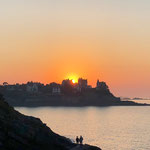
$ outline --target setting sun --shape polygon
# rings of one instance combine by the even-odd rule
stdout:
[[[69,74],[71,75],[66,76],[66,79],[68,79],[72,81],[72,83],[78,83],[78,76],[74,74]]]
[[[76,83],[74,79],[72,79],[72,83]]]

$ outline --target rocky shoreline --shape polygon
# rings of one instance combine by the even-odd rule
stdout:
[[[136,103],[132,101],[121,101],[120,98],[114,97],[114,96],[110,94],[108,95],[101,95],[93,93],[88,94],[86,93],[85,95],[77,96],[56,96],[38,95],[32,95],[26,96],[22,95],[8,96],[6,93],[5,98],[10,105],[16,107],[39,107],[43,106],[60,107],[81,107],[94,106],[98,107],[105,106],[149,106],[148,104],[144,104]]]
[[[59,135],[55,133],[48,127],[39,119],[31,116],[26,116],[22,114],[17,111],[6,102],[4,100],[2,96],[0,94],[0,149],[3,150],[102,150],[99,148],[94,146],[86,145],[81,145],[81,146],[71,142],[71,140],[65,137]]]

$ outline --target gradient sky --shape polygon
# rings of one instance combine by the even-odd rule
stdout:
[[[30,81],[37,81],[45,83],[49,83],[53,81],[60,82],[65,78],[72,76],[88,78],[88,83],[94,86],[98,78],[103,81],[106,81],[110,87],[111,91],[117,96],[127,96],[132,97],[137,96],[146,97],[150,97],[150,0],[12,0],[1,0],[0,3],[0,80],[1,85],[5,81],[11,84],[14,83],[20,83]]]

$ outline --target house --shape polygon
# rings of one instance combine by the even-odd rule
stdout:
[[[32,93],[37,93],[38,91],[38,84],[37,83],[29,82],[28,82],[26,87],[26,91]]]
[[[106,83],[104,82],[99,82],[99,80],[97,80],[97,82],[96,89],[99,90],[108,90],[109,89]]]
[[[78,81],[78,86],[82,89],[83,88],[87,88],[87,79],[85,79],[79,78]]]
[[[53,87],[52,90],[52,95],[60,95],[61,94],[61,90],[60,87]]]

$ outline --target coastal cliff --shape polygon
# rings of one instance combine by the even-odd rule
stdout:
[[[40,119],[29,116],[26,116],[22,114],[17,111],[6,102],[4,100],[2,96],[0,94],[0,149],[3,150],[83,150],[100,150],[100,148],[93,146],[88,145],[84,145],[80,146],[71,142],[70,139],[68,139],[55,133],[40,120]]]

